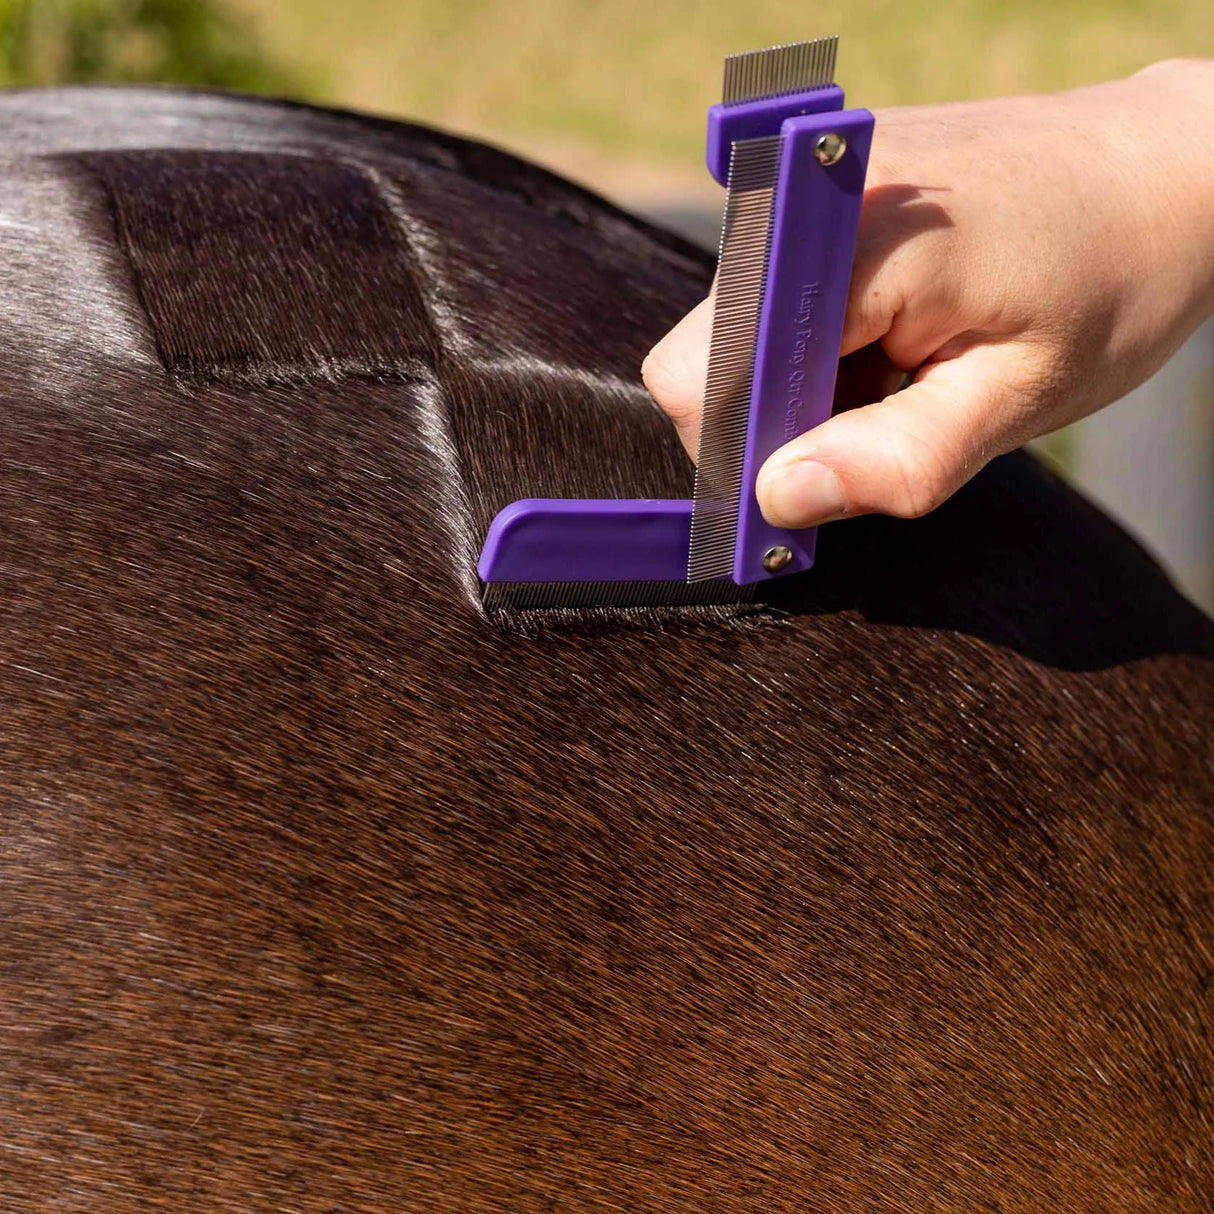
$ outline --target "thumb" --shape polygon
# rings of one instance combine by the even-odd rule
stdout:
[[[1036,433],[1028,423],[1033,404],[1027,352],[1011,346],[975,346],[954,358],[922,368],[911,386],[874,404],[838,414],[775,452],[760,470],[755,491],[765,518],[776,527],[800,528],[846,516],[875,512],[914,518],[936,508],[992,458],[1019,445]]]

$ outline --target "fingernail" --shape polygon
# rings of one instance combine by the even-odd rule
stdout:
[[[793,528],[808,527],[846,514],[847,502],[841,482],[833,470],[817,461],[802,459],[789,462],[761,479],[759,501],[765,519],[774,526]]]

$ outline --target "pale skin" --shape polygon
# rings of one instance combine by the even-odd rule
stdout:
[[[994,457],[1110,404],[1150,376],[1214,309],[1214,60],[1171,60],[1126,79],[1059,94],[878,111],[841,352],[845,357],[834,417],[776,452],[760,471],[756,491],[763,514],[775,525],[796,528],[872,511],[913,518],[934,509]],[[675,423],[688,453],[695,457],[711,327],[711,295],[655,346],[642,367],[646,386]]]

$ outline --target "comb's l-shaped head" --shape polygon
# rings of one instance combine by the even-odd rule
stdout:
[[[843,109],[843,91],[834,83],[835,37],[730,56],[726,61],[723,100],[709,110],[707,162],[711,174],[727,188],[694,501],[526,499],[508,505],[492,522],[478,565],[487,606],[661,605],[745,600],[767,579],[807,570],[813,563],[815,532],[779,530],[762,517],[754,491],[758,470],[773,451],[830,416],[873,124],[871,112]]]

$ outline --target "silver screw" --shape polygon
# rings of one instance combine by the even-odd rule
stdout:
[[[765,570],[770,573],[777,573],[783,570],[791,563],[793,556],[791,549],[783,545],[777,545],[767,550],[762,559],[762,563]]]
[[[828,167],[838,163],[847,151],[847,143],[844,136],[835,132],[829,132],[819,136],[814,145],[814,154],[819,163]]]

